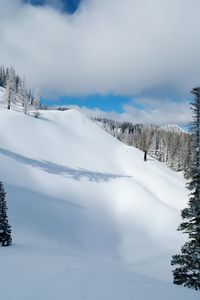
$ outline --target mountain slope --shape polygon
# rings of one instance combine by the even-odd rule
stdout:
[[[0,110],[0,176],[5,185],[9,210],[9,215],[13,230],[13,246],[8,248],[0,248],[0,263],[6,278],[0,284],[6,299],[55,299],[55,293],[60,300],[64,292],[71,299],[122,299],[124,294],[126,299],[133,299],[134,294],[140,299],[160,299],[160,295],[166,294],[171,299],[197,299],[197,294],[145,276],[171,281],[170,259],[172,254],[176,253],[183,241],[183,237],[175,231],[180,221],[180,210],[185,206],[187,199],[187,192],[184,187],[185,183],[181,175],[170,170],[162,164],[152,159],[144,162],[142,152],[119,142],[79,112],[72,110],[63,112],[55,111],[42,111],[39,120],[14,111]],[[8,280],[15,287],[11,290],[8,289]],[[134,272],[142,273],[137,276]]]

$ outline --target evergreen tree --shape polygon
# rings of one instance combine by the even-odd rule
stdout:
[[[18,96],[17,94],[18,102],[19,104],[20,102],[23,108],[24,114],[28,114],[29,110],[29,93],[27,87],[26,81],[24,77],[21,81],[20,79],[18,90]]]
[[[2,246],[6,246],[10,245],[12,240],[11,235],[11,227],[9,224],[7,214],[7,209],[6,200],[5,198],[6,194],[4,190],[4,187],[2,182],[0,182],[0,241],[2,244]]]
[[[35,92],[35,94],[33,100],[33,104],[35,111],[34,117],[35,116],[37,118],[39,117],[40,101],[40,91],[38,87]]]
[[[7,107],[8,110],[12,109],[11,108],[11,104],[15,103],[16,97],[16,78],[15,71],[13,67],[11,67],[6,69],[6,81],[5,90],[6,88],[5,96],[5,100]]]
[[[0,87],[1,87],[5,88],[6,84],[6,75],[5,70],[3,66],[1,66],[0,69]]]
[[[174,278],[174,283],[179,285],[183,285],[197,290],[200,289],[200,88],[195,88],[191,91],[194,95],[194,101],[192,102],[193,120],[191,125],[191,129],[193,141],[192,148],[191,150],[194,155],[193,161],[190,174],[191,178],[187,186],[191,193],[190,192],[188,207],[182,211],[182,217],[184,221],[181,223],[178,229],[184,233],[188,234],[188,239],[181,249],[181,254],[173,255],[171,265],[179,265],[173,272]]]

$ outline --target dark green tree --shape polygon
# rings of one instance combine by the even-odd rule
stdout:
[[[5,89],[6,83],[6,75],[5,70],[3,66],[0,66],[0,87],[4,87]]]
[[[4,191],[4,187],[2,182],[0,182],[0,241],[2,244],[2,246],[6,246],[10,245],[12,241],[11,232],[11,227],[9,224],[7,215],[7,211],[6,196],[6,192]]]
[[[177,229],[188,235],[187,241],[181,249],[181,254],[175,255],[172,258],[171,264],[174,266],[178,266],[173,270],[174,280],[175,284],[181,285],[198,290],[200,287],[200,86],[192,90],[194,97],[191,108],[193,113],[193,120],[191,124],[192,141],[191,150],[193,157],[190,174],[191,178],[186,187],[191,191],[189,198],[188,207],[182,210],[182,215],[183,221]]]

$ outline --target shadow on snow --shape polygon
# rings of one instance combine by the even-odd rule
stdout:
[[[0,148],[0,154],[4,155],[24,164],[29,165],[35,168],[37,168],[45,172],[52,174],[62,175],[64,177],[73,179],[79,181],[84,178],[92,182],[96,182],[98,183],[103,182],[107,182],[114,179],[121,178],[127,178],[132,176],[130,176],[120,175],[103,172],[92,171],[82,168],[72,168],[67,166],[61,165],[47,161],[43,160],[43,161],[32,159],[21,155],[2,148]]]

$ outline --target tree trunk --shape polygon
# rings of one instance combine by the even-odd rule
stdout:
[[[147,161],[147,150],[145,150],[144,153],[144,161]]]

